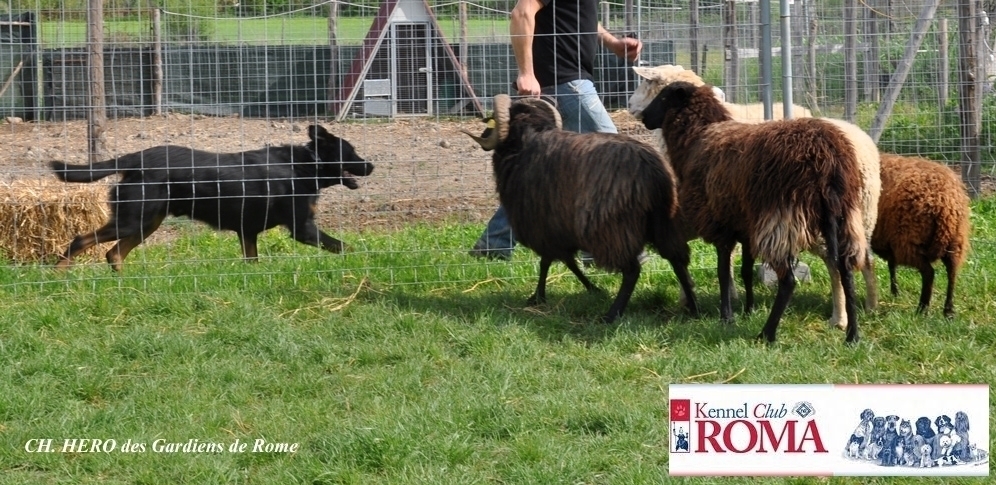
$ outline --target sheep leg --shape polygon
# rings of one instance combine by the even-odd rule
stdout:
[[[742,260],[741,267],[741,277],[743,281],[745,295],[744,312],[748,314],[752,313],[755,305],[753,287],[753,283],[755,258],[747,251],[743,251],[741,256]],[[731,286],[731,294],[735,293],[735,287]],[[730,279],[732,283],[732,272]]]
[[[857,304],[854,285],[854,277],[852,269],[847,263],[846,258],[838,257],[837,259],[842,287],[845,297],[845,307],[847,318],[846,337],[845,342],[851,344],[857,343],[859,339],[858,331],[857,312]]]
[[[631,297],[641,272],[641,266],[638,260],[634,258],[629,265],[629,267],[623,270],[623,279],[618,293],[608,312],[602,319],[604,323],[611,323],[621,316]]]
[[[924,263],[919,269],[921,275],[922,283],[921,293],[917,313],[925,313],[928,307],[930,302],[935,274],[934,268],[928,263]]]
[[[790,264],[780,264],[776,266],[769,262],[775,271],[778,278],[778,288],[775,300],[766,323],[761,332],[757,337],[758,340],[764,339],[770,344],[775,342],[776,331],[783,313],[787,307],[796,286],[796,281],[794,273]]]
[[[898,288],[896,278],[896,270],[897,266],[896,262],[892,258],[887,260],[890,279],[890,291],[893,296],[898,296]]]
[[[730,258],[731,258],[733,246],[725,244],[716,245],[717,257],[717,271],[720,288],[720,316],[722,321],[726,323],[732,323],[733,317],[730,289],[733,283]],[[748,296],[751,293],[747,292]]]
[[[600,293],[602,290],[592,283],[584,274],[581,268],[577,264],[574,258],[566,258],[561,260],[577,278],[589,293]]]
[[[534,293],[527,301],[527,305],[534,305],[543,303],[546,301],[545,290],[545,286],[549,268],[552,263],[553,259],[548,257],[541,257],[540,263],[538,283]]]
[[[841,279],[841,275],[838,268],[830,258],[829,255],[824,253],[822,257],[826,266],[831,279],[832,301],[832,314],[828,323],[831,328],[835,327],[842,329],[846,329],[848,316],[845,310],[846,300]]]
[[[945,267],[947,276],[947,286],[945,303],[944,308],[944,315],[948,318],[954,318],[953,298],[955,283],[958,269],[955,265],[953,258],[949,255],[946,255],[941,259]]]
[[[684,238],[679,239],[670,237],[658,237],[654,244],[659,254],[669,262],[678,280],[680,287],[679,304],[683,305],[692,316],[698,317],[698,308],[696,299],[694,295],[694,284],[689,273],[690,255],[690,248]]]
[[[878,300],[878,288],[877,279],[874,270],[874,259],[870,248],[865,254],[865,263],[862,272],[865,284],[866,295],[865,302],[865,311],[872,311],[877,308]]]
[[[694,285],[692,281],[688,267],[688,260],[683,264],[677,264],[672,261],[671,265],[680,285],[682,295],[684,295],[684,305],[691,316],[698,317],[698,308],[693,289]]]

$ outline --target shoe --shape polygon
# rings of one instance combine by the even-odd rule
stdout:
[[[585,251],[580,251],[579,259],[582,264],[584,268],[589,268],[595,265],[595,262],[592,255]],[[638,256],[638,260],[641,265],[646,264],[650,259],[649,255],[646,251],[642,251]]]
[[[507,249],[490,249],[482,244],[478,243],[469,251],[469,255],[476,258],[481,258],[490,260],[507,261],[511,261],[511,250]]]

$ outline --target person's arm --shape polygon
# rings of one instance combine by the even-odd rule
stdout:
[[[518,0],[511,13],[510,28],[511,41],[518,69],[516,84],[519,95],[540,96],[540,86],[533,69],[533,63],[532,46],[535,27],[535,15],[544,6],[540,0]]]
[[[637,60],[642,49],[642,42],[638,39],[631,37],[626,37],[618,38],[609,32],[598,23],[598,38],[600,43],[620,58],[626,59],[632,62]]]

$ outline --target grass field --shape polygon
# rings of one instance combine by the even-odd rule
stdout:
[[[354,251],[334,256],[297,244],[277,230],[261,238],[261,261],[253,266],[239,261],[236,237],[177,220],[170,223],[181,235],[170,244],[140,246],[127,261],[124,275],[116,276],[102,263],[82,264],[63,274],[38,266],[4,266],[0,276],[0,476],[0,483],[261,483],[356,484],[453,483],[756,483],[755,479],[672,480],[667,477],[667,386],[671,383],[988,383],[996,379],[996,302],[996,200],[973,204],[974,250],[960,279],[954,321],[940,316],[942,277],[929,316],[914,315],[920,278],[910,269],[900,271],[901,296],[888,296],[884,263],[878,269],[882,298],[880,311],[862,316],[862,342],[854,347],[844,346],[842,332],[826,329],[829,290],[824,268],[810,258],[815,281],[799,287],[780,328],[778,344],[770,348],[754,343],[774,294],[761,288],[759,310],[731,327],[719,325],[713,251],[697,242],[692,265],[704,316],[692,320],[677,307],[674,275],[659,257],[649,263],[625,317],[613,326],[595,323],[610,303],[610,295],[586,295],[562,265],[554,266],[547,305],[531,308],[523,306],[535,283],[536,257],[518,250],[512,263],[484,263],[464,254],[481,227],[464,225],[414,226],[399,232],[341,234]],[[61,449],[64,438],[117,440],[113,453],[26,453],[27,440],[45,438]],[[153,447],[192,440],[223,446],[224,452],[168,453]],[[294,452],[251,452],[257,440],[297,446]],[[614,294],[619,276],[594,271],[594,281]],[[835,478],[832,483],[893,483],[893,479]],[[822,483],[825,479],[771,479],[770,483]],[[234,441],[250,444],[244,453],[226,451]],[[121,453],[124,444],[144,444],[144,451]]]
[[[197,21],[209,39],[208,43],[290,44],[317,45],[328,44],[328,19],[319,17],[275,17],[260,19],[246,19],[230,18]],[[84,46],[86,41],[86,23],[82,21],[69,21],[61,22],[48,21],[40,23],[41,43],[44,47]],[[153,41],[151,20],[107,20],[105,24],[105,42],[121,44],[138,43],[146,44]],[[338,42],[344,45],[357,45],[362,42],[371,26],[372,18],[343,17],[338,20],[337,28]],[[491,39],[495,37],[505,38],[508,34],[507,21],[471,20],[468,24],[468,36],[472,39]],[[456,42],[459,28],[457,22],[441,20],[440,27],[451,42]]]

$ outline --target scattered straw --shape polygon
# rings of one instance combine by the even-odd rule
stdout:
[[[280,314],[279,317],[293,316],[302,310],[324,310],[330,312],[334,312],[339,311],[345,308],[357,298],[361,290],[370,286],[367,278],[363,277],[352,294],[345,298],[324,298],[317,304],[299,308]]]
[[[694,375],[685,377],[685,380],[688,381],[694,380],[699,378],[717,374],[719,372],[717,371],[710,371],[712,372],[708,372]]]
[[[728,383],[730,382],[745,372],[746,368],[743,368],[725,380],[721,383]]]
[[[0,258],[19,263],[47,261],[51,262],[66,249],[75,235],[95,230],[106,222],[109,217],[107,203],[108,185],[104,183],[84,184],[66,183],[56,180],[52,178],[22,179],[11,182],[0,182],[0,227],[4,228],[0,233]],[[107,245],[97,245],[80,256],[101,256],[108,250]]]

